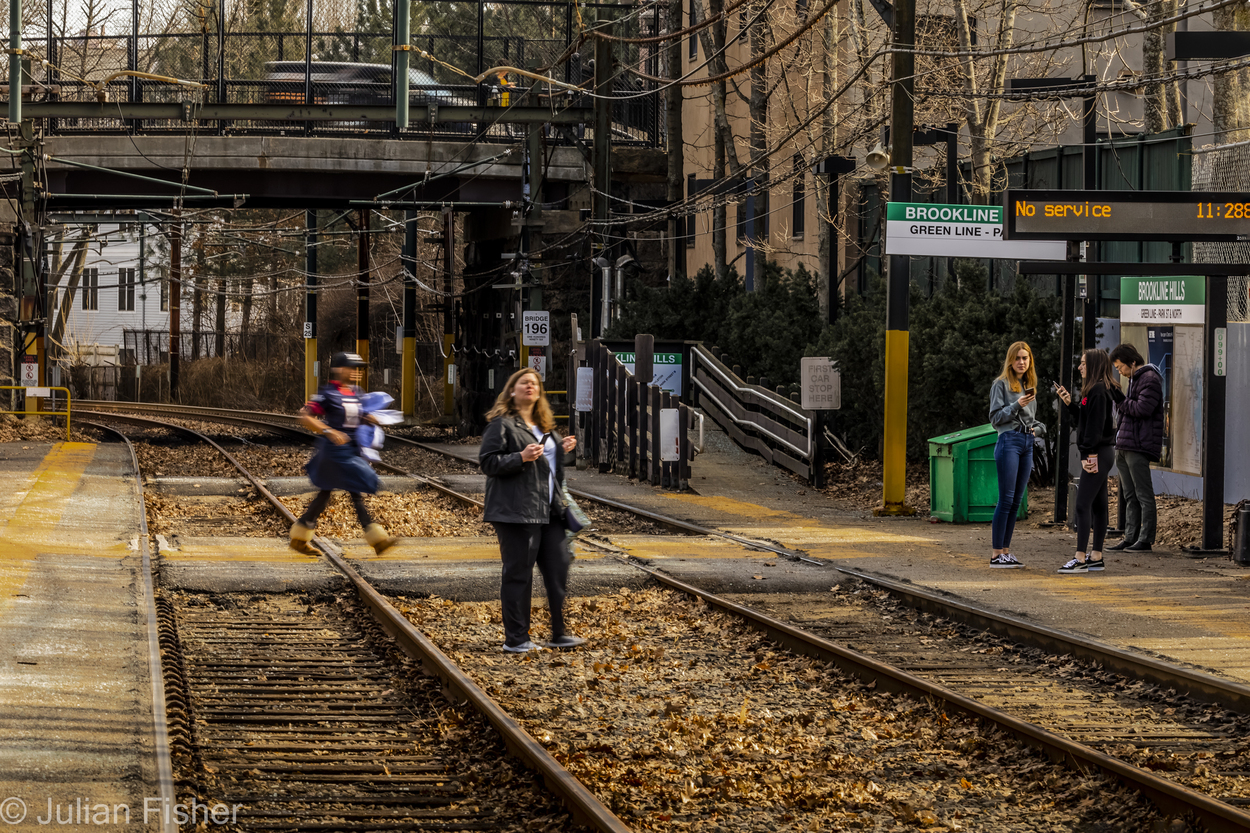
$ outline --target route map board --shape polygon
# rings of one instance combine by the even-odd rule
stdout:
[[[1230,192],[1009,190],[1005,194],[1005,220],[1004,235],[1007,240],[1108,240],[1227,241],[1250,240],[1250,193]]]

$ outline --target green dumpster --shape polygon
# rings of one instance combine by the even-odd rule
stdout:
[[[998,497],[997,472],[994,455],[998,434],[992,425],[987,424],[929,439],[930,481],[930,512],[932,517],[955,523],[991,522]],[[1021,502],[1018,518],[1024,518],[1027,512],[1027,491]]]

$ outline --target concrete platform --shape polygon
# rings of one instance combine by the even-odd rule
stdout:
[[[109,820],[103,830],[155,829],[155,815],[144,825],[144,799],[160,796],[156,789],[146,631],[137,537],[140,514],[134,481],[128,477],[129,459],[124,446],[25,442],[0,445],[0,474],[10,485],[0,497],[0,802],[0,819],[12,830],[38,830],[80,811],[84,802]],[[118,808],[129,808],[129,825]]]

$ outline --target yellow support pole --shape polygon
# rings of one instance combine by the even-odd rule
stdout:
[[[415,352],[416,340],[415,336],[404,336],[402,346],[401,395],[401,407],[405,417],[410,418],[415,418],[416,398],[416,363]]]
[[[887,330],[885,350],[885,412],[883,462],[883,506],[874,511],[879,515],[914,515],[915,509],[905,505],[908,379],[909,330]]]
[[[360,387],[367,392],[369,391],[369,363],[370,359],[369,350],[370,340],[358,338],[356,344],[356,352],[366,364],[361,368]]]

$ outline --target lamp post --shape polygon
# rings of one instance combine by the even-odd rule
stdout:
[[[1086,75],[1075,78],[1028,78],[1008,79],[1007,91],[1028,91],[1036,94],[1060,97],[1082,97],[1084,103],[1083,126],[1083,188],[1088,191],[1096,190],[1096,94],[1087,91],[1096,81],[1096,75]],[[1073,386],[1073,331],[1075,304],[1073,275],[1061,275],[1062,314],[1060,332],[1060,355],[1059,382],[1069,391]],[[1056,478],[1053,517],[1053,523],[1064,523],[1067,518],[1070,437],[1071,425],[1067,410],[1060,407],[1057,443]],[[1099,281],[1098,276],[1082,275],[1087,287],[1092,283],[1093,291],[1084,294],[1083,327],[1083,343],[1087,348],[1095,344]],[[1069,260],[1080,260],[1079,249],[1070,244]],[[1097,259],[1091,243],[1087,260]]]

